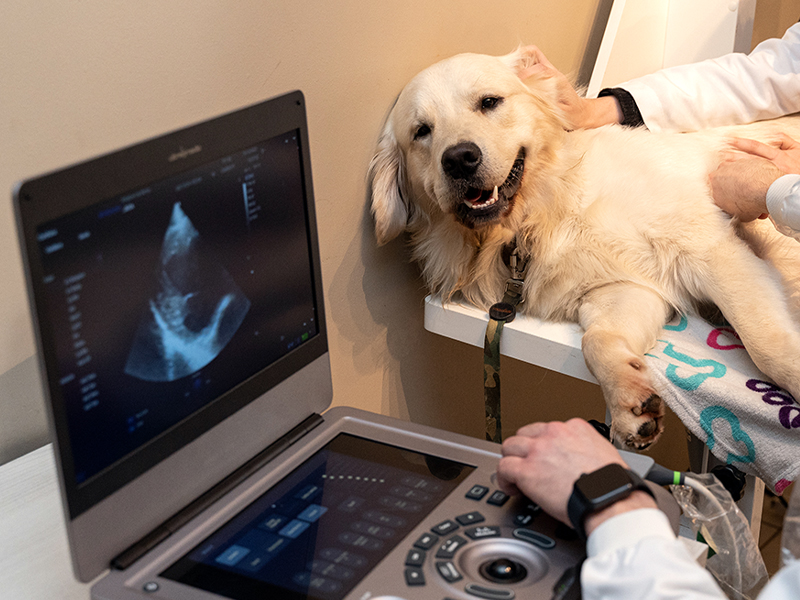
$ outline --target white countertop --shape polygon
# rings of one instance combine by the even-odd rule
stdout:
[[[15,460],[0,466],[0,598],[12,600],[88,600],[90,596],[90,584],[81,584],[73,577],[52,445],[48,444]]]

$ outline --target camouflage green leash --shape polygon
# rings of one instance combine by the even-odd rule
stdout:
[[[490,309],[484,344],[484,391],[486,430],[486,439],[498,443],[502,443],[500,372],[500,341],[504,324],[513,321],[516,315],[516,307],[522,300],[523,283],[528,260],[520,261],[518,250],[515,246],[509,259],[509,265],[511,269],[511,277],[507,280],[504,296],[502,301],[493,305]]]

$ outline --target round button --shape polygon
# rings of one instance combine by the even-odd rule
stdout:
[[[153,581],[152,581],[145,583],[143,586],[143,590],[148,593],[153,593],[159,590],[159,586],[157,582]]]
[[[515,583],[522,580],[527,576],[527,570],[522,564],[507,558],[500,558],[483,564],[480,568],[480,572],[486,579],[495,583]]]

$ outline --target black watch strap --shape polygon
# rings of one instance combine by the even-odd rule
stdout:
[[[644,122],[635,100],[631,94],[626,90],[621,88],[605,88],[599,92],[598,97],[611,96],[617,99],[623,116],[621,125],[632,127],[639,127],[644,126]]]
[[[654,493],[642,478],[635,473],[616,463],[608,465],[588,474],[582,474],[575,483],[567,507],[568,516],[573,527],[582,539],[586,539],[585,524],[586,517],[628,497],[633,492],[639,490],[646,492],[655,499]]]

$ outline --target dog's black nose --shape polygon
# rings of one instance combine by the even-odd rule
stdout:
[[[442,165],[445,172],[451,177],[455,179],[466,179],[474,175],[482,160],[482,154],[480,148],[475,144],[471,142],[461,142],[447,149],[442,156]]]

